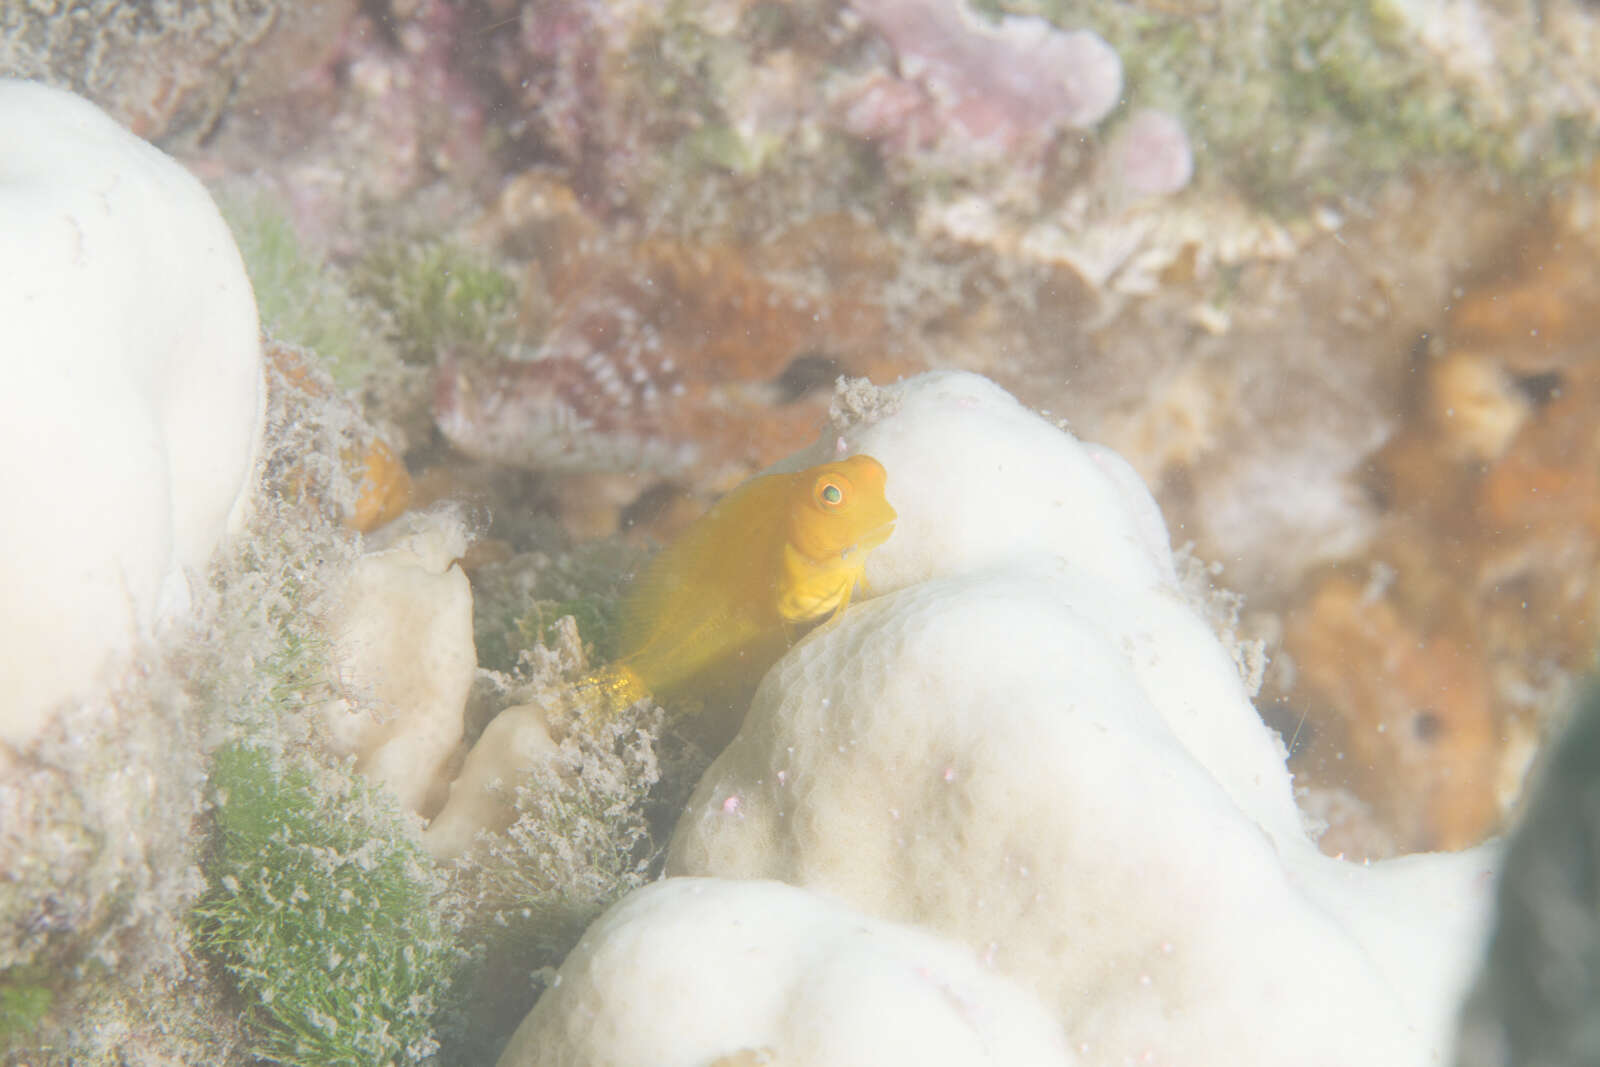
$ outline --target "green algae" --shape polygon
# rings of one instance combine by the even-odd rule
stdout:
[[[430,365],[447,352],[466,359],[496,355],[515,341],[518,288],[514,280],[481,252],[461,243],[441,238],[390,241],[366,255],[352,270],[355,292],[381,309],[388,319],[387,338],[407,363]]]
[[[430,863],[387,794],[356,779],[299,766],[280,767],[266,750],[233,744],[218,752],[210,781],[217,806],[215,851],[206,869],[211,888],[192,913],[198,945],[224,966],[250,1004],[255,1054],[273,1062],[297,1065],[361,1065],[420,1062],[437,1050],[432,1018],[457,961],[447,933],[432,903],[436,887]]]
[[[49,1010],[55,998],[53,992],[44,980],[39,968],[23,966],[0,971],[0,1049],[15,1039],[23,1038],[37,1027]]]
[[[271,336],[315,351],[337,385],[348,390],[395,364],[395,354],[384,336],[378,314],[353,294],[347,274],[301,240],[285,212],[265,195],[224,195],[219,200],[249,275],[263,326]]]

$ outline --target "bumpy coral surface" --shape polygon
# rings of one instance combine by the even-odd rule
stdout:
[[[1457,1001],[1479,949],[1492,858],[1474,852],[1365,867],[1323,857],[1302,828],[1279,746],[1247,701],[1234,661],[1179,591],[1153,502],[1116,455],[1080,445],[980,378],[931,374],[879,394],[876,413],[836,428],[849,444],[883,457],[901,524],[868,568],[877,597],[797,646],[766,678],[741,733],[705,774],[673,836],[668,873],[782,880],[843,899],[873,915],[926,926],[953,938],[1044,997],[1084,1063],[1115,1064],[1147,1057],[1206,1063],[1433,1063],[1448,1050]]]
[[[625,1067],[647,1063],[668,1067],[780,1063],[794,1067],[848,1067],[902,1063],[960,1067],[994,1064],[1062,1065],[1073,1062],[1050,1016],[1027,991],[988,970],[973,954],[928,933],[863,915],[848,907],[777,883],[671,878],[630,895],[593,925],[561,969],[560,978],[518,1030],[499,1062],[500,1067]]]

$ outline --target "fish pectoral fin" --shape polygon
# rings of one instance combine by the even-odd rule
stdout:
[[[824,625],[831,624],[840,618],[850,604],[855,586],[854,582],[846,585],[843,592],[840,596],[836,605]]]

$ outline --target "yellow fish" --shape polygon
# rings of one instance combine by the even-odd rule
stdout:
[[[843,612],[862,578],[867,554],[890,537],[897,514],[885,498],[886,471],[875,458],[859,455],[794,473],[760,476],[732,491],[651,561],[630,590],[622,605],[618,660],[578,685],[601,689],[609,709],[619,709],[647,695],[668,698],[753,684],[790,645],[796,627]]]

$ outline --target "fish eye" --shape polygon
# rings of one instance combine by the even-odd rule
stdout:
[[[815,490],[815,498],[821,506],[830,510],[839,508],[844,500],[844,490],[836,480],[825,480],[819,482]]]

